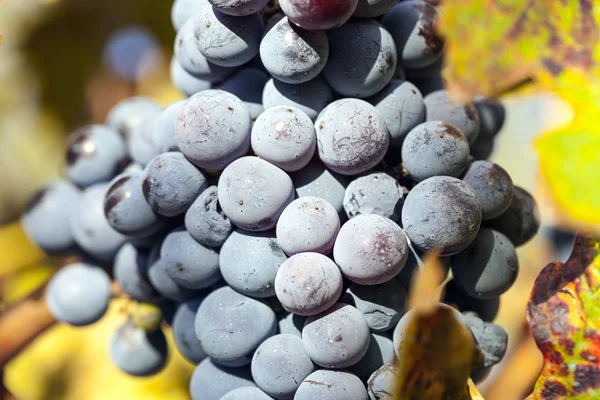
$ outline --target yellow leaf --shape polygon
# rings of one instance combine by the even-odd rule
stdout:
[[[440,285],[444,280],[447,274],[438,259],[439,251],[434,251],[427,254],[424,260],[423,266],[420,271],[416,271],[411,284],[411,289],[409,295],[409,309],[415,310],[419,314],[430,314],[434,312],[440,302],[442,289]]]
[[[13,272],[23,267],[31,265],[40,261],[47,257],[43,251],[31,242],[27,236],[20,222],[16,222],[6,226],[0,227],[0,277]]]

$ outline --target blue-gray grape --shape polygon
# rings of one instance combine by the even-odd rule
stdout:
[[[479,230],[482,219],[481,207],[473,190],[465,183],[457,178],[442,176],[427,179],[417,185],[410,191],[405,200],[402,212],[402,221],[404,229],[412,244],[424,252],[437,248],[441,250],[441,255],[452,255],[465,249],[475,238]]]
[[[194,19],[190,18],[185,24],[176,36],[174,48],[175,57],[183,69],[189,74],[195,78],[210,83],[218,83],[223,81],[236,71],[236,67],[219,66],[208,61],[205,56],[201,53],[196,44],[195,33],[195,26]],[[205,4],[208,0],[203,0]]]
[[[290,177],[283,171],[277,167],[257,157],[247,156],[232,162],[221,174],[218,185],[218,196],[219,202],[224,212],[233,224],[243,229],[251,231],[264,231],[274,227],[282,211],[294,199],[294,188]]]
[[[392,363],[395,361],[395,355],[393,342],[390,337],[378,334],[371,334],[371,337],[368,349],[364,357],[356,364],[349,369],[365,382],[366,382],[373,373],[379,369],[382,365]]]
[[[104,213],[107,220],[113,229],[125,235],[138,237],[152,235],[161,229],[164,225],[164,220],[153,211],[146,201],[142,190],[143,172],[132,172],[119,175],[112,181],[104,199]]]
[[[193,363],[197,364],[207,357],[195,333],[195,317],[198,309],[203,298],[196,298],[180,303],[172,320],[173,335],[176,346],[183,356]]]
[[[285,83],[296,84],[309,81],[317,76],[324,68],[329,57],[329,42],[325,33],[321,31],[313,32],[304,30],[291,23],[285,16],[267,32],[260,45],[260,56],[265,67],[274,78]]]
[[[29,238],[37,245],[48,253],[60,253],[70,250],[75,244],[69,221],[80,201],[80,192],[73,184],[64,180],[57,180],[35,193],[29,201],[22,217],[22,225]]]
[[[154,113],[156,114],[147,115],[143,118],[139,125],[132,129],[128,138],[127,146],[130,157],[133,161],[143,166],[147,165],[153,158],[160,154],[157,143],[155,141],[155,132],[157,128],[157,124],[160,113]]]
[[[153,100],[145,97],[138,96],[123,99],[113,107],[107,116],[106,125],[119,133],[126,140],[133,129],[138,126],[146,115],[158,114],[161,110],[160,104]]]
[[[170,64],[170,77],[173,84],[180,92],[186,96],[192,96],[197,93],[211,89],[212,86],[210,82],[195,77],[187,72],[181,65],[174,56]]]
[[[177,284],[194,290],[207,288],[218,281],[221,277],[219,266],[219,254],[213,249],[206,247],[195,241],[191,235],[183,229],[177,229],[167,235],[161,247],[160,254],[161,259],[164,264],[166,272]]]
[[[254,381],[261,390],[276,399],[292,399],[301,382],[316,369],[315,368],[312,361],[304,349],[302,341],[299,337],[288,334],[278,334],[264,341],[258,348],[254,354],[251,365],[251,370]]]
[[[370,340],[370,335],[369,327],[361,312],[348,304],[337,303],[326,311],[308,318],[302,332],[302,341],[306,352],[315,363],[326,368],[342,368],[349,367],[357,363],[366,354]]]
[[[502,233],[507,236],[516,247],[523,245],[535,236],[540,226],[540,213],[536,201],[527,191],[522,188],[515,186],[513,199],[509,207],[503,214],[496,218],[485,222],[485,227],[493,229]]]
[[[246,63],[259,53],[259,48],[264,30],[264,24],[261,15],[257,13],[244,16],[232,16],[225,14],[210,6],[205,6],[193,17],[194,25],[194,34],[197,47],[207,60],[217,65],[229,67],[239,66]]]
[[[287,258],[272,231],[253,233],[237,229],[233,231],[220,250],[220,268],[224,279],[233,289],[247,296],[261,298],[275,296],[275,279],[277,272],[281,265]]]
[[[447,123],[453,126],[463,133],[468,140],[469,144],[473,144],[476,140],[479,134],[480,126],[480,121],[476,109],[472,103],[468,103],[464,105],[458,104],[453,101],[448,91],[444,90],[438,90],[425,96],[424,100],[426,108],[426,121],[439,121]]]
[[[176,124],[185,103],[185,100],[179,100],[166,107],[159,115],[157,120],[153,138],[154,141],[159,154],[165,153],[166,152],[179,151],[175,138],[175,134],[174,133]]]
[[[184,106],[175,130],[176,141],[182,153],[192,162],[201,168],[212,170],[222,170],[234,160],[246,154],[250,147],[250,138],[252,122],[251,116],[246,105],[237,97],[227,92],[220,90],[207,90],[191,97]]]
[[[110,279],[104,270],[97,266],[80,263],[76,263],[67,266],[56,273],[49,282],[46,294],[46,301],[51,314],[59,321],[75,326],[83,326],[92,324],[101,319],[107,310],[110,298]]]
[[[303,168],[291,174],[297,197],[319,197],[325,200],[333,206],[340,215],[344,210],[343,204],[346,188],[350,181],[349,177],[335,173],[326,168],[320,161],[314,159]]]
[[[385,87],[392,80],[396,67],[397,57],[396,46],[391,35],[381,24],[374,20],[352,20],[327,34],[331,50],[328,62],[323,70],[323,76],[329,85],[338,93],[345,97],[363,98],[374,95]]]
[[[383,90],[366,100],[374,106],[384,119],[390,136],[390,146],[401,146],[406,136],[411,130],[424,121],[426,109],[423,97],[419,89],[410,82],[401,80],[392,80]]]
[[[450,305],[455,305],[461,312],[472,312],[478,315],[484,322],[492,322],[496,317],[498,313],[500,305],[500,297],[498,296],[488,299],[474,298],[461,291],[453,279],[446,284],[444,292],[443,302]]]
[[[128,295],[139,301],[155,301],[159,295],[150,282],[148,277],[149,263],[149,255],[147,251],[140,250],[131,244],[126,242],[120,249],[115,258],[113,269],[114,278]]]
[[[289,334],[294,335],[301,338],[301,333],[305,322],[307,317],[292,313],[286,312],[278,316],[279,334]]]
[[[291,172],[299,170],[307,165],[313,157],[316,147],[316,132],[312,120],[303,112],[295,107],[287,106],[276,106],[268,109],[260,115],[253,125],[251,136],[251,145],[254,152],[257,156],[273,164],[286,171]]]
[[[106,218],[104,210],[104,200],[109,187],[109,183],[102,183],[90,186],[83,191],[79,203],[71,216],[70,223],[70,228],[76,243],[87,253],[100,261],[107,262],[112,261],[114,257],[120,248],[128,238],[112,228]]]
[[[398,3],[398,0],[359,0],[355,11],[353,16],[361,18],[375,18],[383,15],[386,13]]]
[[[70,137],[67,145],[66,166],[66,176],[74,183],[80,186],[87,186],[112,179],[127,163],[127,151],[125,143],[119,133],[109,127],[101,125],[89,125],[76,130]]]
[[[269,396],[261,390],[255,387],[243,387],[232,390],[225,395],[219,400],[272,400],[272,397]]]
[[[132,322],[128,321],[120,325],[111,337],[109,351],[112,362],[120,369],[124,372],[129,375],[142,377],[154,375],[162,370],[166,364],[168,357],[168,348],[166,339],[161,329],[148,332],[136,326]]]
[[[190,393],[193,400],[221,400],[222,396],[235,389],[245,387],[254,387],[256,386],[252,380],[250,369],[249,367],[241,368],[229,368],[221,366],[213,362],[210,358],[206,358],[195,368],[190,381]]]
[[[367,392],[364,384],[357,376],[352,373],[345,371],[320,369],[314,372],[305,379],[300,385],[295,395],[294,400],[368,400]]]
[[[166,265],[160,257],[160,250],[162,246],[162,241],[158,241],[152,248],[149,255],[148,268],[148,277],[153,286],[161,296],[174,301],[181,302],[198,296],[198,291],[190,289],[184,286],[179,284],[169,276],[166,271]]]
[[[173,26],[177,32],[179,31],[189,19],[199,12],[202,7],[208,4],[208,0],[175,0],[172,7],[171,14],[171,18]]]
[[[424,1],[418,0],[416,1],[402,1],[385,14],[381,20],[382,24],[387,28],[393,37],[397,47],[399,62],[406,67],[415,68],[425,67],[434,63],[442,57],[444,48],[443,40],[437,34],[435,27],[439,13],[434,6]]]
[[[441,121],[431,121],[418,125],[407,134],[402,146],[402,154],[403,166],[414,181],[419,182],[434,176],[447,176],[458,177],[464,172],[469,160],[470,152],[468,140],[461,131],[452,125]]]
[[[346,296],[351,296],[348,299],[344,296],[343,301],[353,305],[362,313],[372,332],[384,332],[393,329],[403,314],[405,310],[406,289],[396,280],[391,280],[383,284],[370,286],[364,286],[353,284],[346,290]]]
[[[506,236],[499,232],[483,228],[473,242],[463,251],[452,257],[452,268],[454,280],[457,286],[471,297],[488,299],[497,297],[508,290],[516,280],[519,266],[515,247]]]
[[[314,121],[318,115],[327,105],[333,101],[334,97],[332,90],[320,75],[309,81],[299,84],[290,84],[279,81],[275,79],[270,79],[264,87],[262,99],[263,105],[266,109],[276,106],[291,106],[299,109],[308,115]]]
[[[471,147],[471,152],[472,156],[479,160],[488,159],[491,155],[494,149],[495,137],[503,126],[505,121],[506,111],[502,103],[494,99],[487,99],[479,100],[474,103],[476,109],[480,120],[480,131],[477,139]]]
[[[333,254],[336,262],[345,278],[362,285],[377,285],[391,280],[399,273],[406,263],[409,250],[406,234],[399,225],[387,218],[373,214],[358,216],[350,220],[342,226],[335,243]]]
[[[204,246],[213,247],[220,247],[227,239],[231,233],[233,228],[231,223],[222,211],[218,201],[218,190],[217,186],[211,186],[202,192],[186,212],[185,217],[185,225],[186,229],[194,239]]]
[[[234,74],[223,83],[222,90],[235,95],[243,101],[247,107],[253,121],[255,120],[263,113],[264,109],[262,102],[262,93],[266,83],[270,78],[263,70],[255,68],[244,68]]]
[[[186,212],[189,207],[208,186],[205,176],[179,152],[168,152],[155,157],[146,167],[144,173],[142,187],[144,197],[149,205],[156,213],[169,217],[176,216]]]
[[[214,7],[223,13],[234,16],[244,16],[259,12],[268,2],[270,0],[208,0]]]
[[[325,200],[318,197],[302,197],[291,202],[283,211],[277,223],[276,229],[277,241],[286,254],[292,255],[304,252],[314,252],[324,254],[330,253],[340,228],[340,220],[336,209]]]
[[[391,364],[386,364],[381,367],[370,376],[367,382],[368,395],[370,400],[394,400],[394,395],[399,376],[399,372],[395,365],[390,363]]]
[[[320,158],[328,168],[338,173],[346,175],[354,175],[367,171],[379,163],[384,157],[389,145],[389,135],[383,118],[375,108],[365,101],[358,99],[342,99],[329,104],[319,115],[315,123],[317,134],[317,144]]]
[[[286,310],[295,314],[306,316],[315,315],[325,311],[334,305],[341,295],[343,283],[342,275],[334,262],[324,255],[316,253],[300,253],[291,257],[283,263],[277,272],[275,280],[275,291],[278,299]]]
[[[276,333],[277,323],[275,315],[269,306],[261,302],[238,293],[227,286],[218,289],[209,294],[201,304],[196,315],[195,326],[197,336],[201,343],[203,349],[211,358],[215,362],[222,365],[232,367],[238,367],[250,364],[254,351],[262,342]]]
[[[400,218],[403,201],[403,190],[398,181],[386,173],[377,172],[357,178],[348,185],[345,191],[343,206],[347,216],[353,218],[359,215],[368,214],[376,214],[390,219],[396,223]]]
[[[469,165],[462,179],[466,183],[471,187],[477,196],[482,209],[483,220],[488,220],[496,218],[503,214],[510,206],[514,195],[514,188],[512,180],[510,176],[503,168],[496,164],[488,161],[475,161]]]

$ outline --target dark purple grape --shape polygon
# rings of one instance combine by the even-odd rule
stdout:
[[[279,3],[284,14],[295,24],[307,30],[319,31],[333,29],[345,23],[353,14],[357,6],[358,0],[280,0]]]
[[[510,206],[514,195],[514,188],[512,180],[508,173],[501,167],[494,163],[487,161],[475,161],[469,165],[462,179],[466,183],[473,189],[478,199],[481,206],[484,220],[488,220],[496,218],[503,214]]]
[[[462,132],[470,144],[474,143],[479,135],[480,125],[479,117],[473,104],[469,103],[462,105],[455,103],[452,99],[449,92],[445,90],[438,90],[425,96],[424,100],[426,107],[426,121],[441,121],[452,125]]]
[[[202,192],[190,207],[185,215],[185,225],[186,229],[194,239],[204,246],[213,247],[220,247],[226,241],[233,229],[232,225],[228,218],[224,215],[218,202],[218,190],[216,186],[211,186]]]

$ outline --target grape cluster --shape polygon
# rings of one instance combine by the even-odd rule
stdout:
[[[50,282],[47,292],[48,307],[58,320],[77,326],[93,324],[107,311],[111,295],[111,276],[132,300],[155,304],[168,314],[178,351],[196,365],[189,387],[194,400],[277,399],[314,400],[389,399],[397,372],[393,364],[403,356],[405,330],[413,315],[405,309],[406,291],[424,253],[438,248],[453,276],[443,300],[468,315],[446,306],[471,330],[487,358],[484,367],[473,374],[480,379],[506,350],[505,332],[493,323],[501,295],[513,285],[519,269],[515,249],[536,235],[539,225],[537,206],[529,193],[516,186],[503,168],[487,160],[504,121],[504,107],[497,100],[483,99],[464,105],[455,104],[442,86],[441,71],[444,43],[434,32],[437,8],[421,0],[279,0],[280,9],[264,0],[175,0],[172,17],[177,32],[171,69],[173,82],[188,98],[162,108],[149,98],[129,98],[114,106],[104,125],[92,125],[75,130],[68,143],[65,180],[54,182],[34,196],[22,219],[26,233],[49,254],[77,253],[84,261],[63,268]],[[147,327],[128,320],[112,335],[109,354],[116,366],[130,375],[147,376],[161,370],[168,358],[168,347],[161,326]]]

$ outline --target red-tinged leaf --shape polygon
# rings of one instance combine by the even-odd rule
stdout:
[[[544,355],[544,367],[533,392],[527,400],[592,399],[600,399],[600,240],[580,234],[576,240],[572,254],[566,263],[556,262],[545,267],[536,280],[528,305],[527,316],[530,327],[538,346]]]

